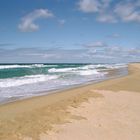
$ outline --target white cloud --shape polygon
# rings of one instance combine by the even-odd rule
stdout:
[[[83,11],[81,12],[90,13],[97,12],[99,9],[100,4],[99,4],[98,0],[80,0],[78,4],[79,8],[79,10]]]
[[[101,0],[102,6],[102,7],[107,8],[109,7],[111,2],[113,1],[111,0]]]
[[[108,46],[106,44],[106,43],[99,41],[96,42],[85,44],[82,46],[89,48],[93,48],[98,47],[99,48]]]
[[[45,18],[49,18],[54,16],[53,15],[48,9],[37,9],[35,10],[22,18],[21,21],[21,22],[18,27],[21,31],[26,32],[30,32],[35,31],[39,29],[39,25],[38,25],[34,22],[39,19]]]
[[[140,22],[140,4],[139,0],[129,0],[119,1],[113,2],[113,0],[79,0],[78,7],[79,10],[85,13],[90,13],[95,14],[96,18],[97,21],[107,23],[115,23],[120,21],[125,22]]]
[[[24,63],[28,63],[26,62],[33,63],[48,63],[46,62],[55,63],[59,62],[62,63],[66,63],[71,62],[69,63],[80,62],[88,62],[86,63],[93,62],[102,62],[100,63],[107,62],[121,62],[121,63],[125,62],[140,61],[140,48],[128,48],[120,46],[117,46],[107,45],[107,47],[89,47],[91,48],[85,47],[86,49],[75,50],[77,49],[70,50],[56,49],[49,50],[51,49],[32,48],[28,48],[12,49],[0,49],[0,62],[3,63],[11,62],[12,63],[14,62],[19,63],[23,62]],[[97,45],[101,46],[100,43],[97,43]]]
[[[115,46],[107,44],[101,41],[97,41],[99,42],[90,43],[90,44],[88,43],[84,45],[81,45],[85,47],[86,47],[88,51],[87,52],[87,56],[88,54],[89,58],[98,60],[101,59],[99,60],[105,61],[107,61],[105,60],[113,62],[116,61],[126,62],[139,61],[140,59],[140,48],[128,48],[121,46]],[[113,34],[116,36],[118,36],[118,34]]]
[[[60,25],[64,25],[66,22],[67,21],[63,19],[59,19],[61,20],[58,20],[58,22]]]
[[[115,17],[113,15],[109,14],[101,14],[97,17],[97,21],[107,23],[116,23],[117,21]]]
[[[116,6],[114,11],[121,20],[126,22],[133,21],[140,22],[140,4],[136,2],[131,2],[125,3],[127,2],[122,2],[117,5]]]
[[[112,15],[110,11],[108,11],[108,9],[112,0],[80,0],[78,4],[79,8],[79,10],[85,13],[94,13],[96,12],[97,16],[96,20],[100,22],[115,23],[116,21],[116,20],[113,14]]]

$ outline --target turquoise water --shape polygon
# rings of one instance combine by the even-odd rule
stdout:
[[[10,65],[6,64],[8,65],[2,65],[1,63],[0,68],[0,79],[8,78],[19,77],[25,76],[28,75],[46,74],[48,74],[48,70],[52,68],[60,69],[61,67],[61,69],[66,68],[74,68],[81,67],[86,65],[88,64],[19,64],[21,65],[17,64]]]
[[[126,71],[127,65],[125,64],[0,64],[0,103],[9,101],[15,99],[28,98],[26,97],[36,96],[40,95],[40,93],[52,90],[61,89],[86,83],[90,82],[94,82],[102,80],[109,78],[109,70],[116,69],[118,69],[118,72],[116,75],[121,75],[125,73],[126,73]],[[121,70],[120,72],[119,70],[120,68]],[[123,72],[122,74],[122,70],[123,68]]]

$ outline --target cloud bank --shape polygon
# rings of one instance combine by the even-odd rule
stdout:
[[[126,0],[115,2],[112,0],[79,0],[78,4],[78,8],[81,12],[86,13],[91,13],[96,15],[96,20],[100,22],[113,23],[120,22],[118,21],[125,22],[136,22],[140,23],[140,4],[139,0]]]
[[[0,63],[76,63],[74,62],[81,63],[116,63],[135,62],[139,62],[140,60],[140,49],[138,48],[127,48],[119,46],[112,46],[108,44],[101,42],[92,42],[94,43],[89,43],[81,46],[84,48],[78,49],[72,49],[67,50],[59,48],[57,49],[49,49],[29,48],[9,49],[0,49]],[[89,44],[92,44],[90,47]]]

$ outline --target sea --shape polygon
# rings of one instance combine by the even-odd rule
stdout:
[[[31,97],[51,93],[51,91],[61,90],[82,85],[99,82],[107,79],[114,78],[122,76],[127,75],[128,71],[127,69],[128,65],[126,64],[0,64],[0,104]]]

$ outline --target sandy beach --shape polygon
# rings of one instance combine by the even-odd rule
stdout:
[[[123,140],[140,140],[140,63],[134,64],[129,64],[128,70],[129,74],[126,76],[120,78],[108,80],[96,84],[92,84],[63,91],[44,96],[36,97],[19,101],[17,101],[0,106],[0,140]]]

